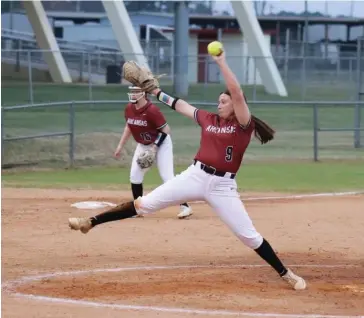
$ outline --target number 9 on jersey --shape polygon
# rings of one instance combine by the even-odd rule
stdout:
[[[226,152],[225,159],[227,162],[231,162],[233,157],[233,146],[229,146],[226,148]]]

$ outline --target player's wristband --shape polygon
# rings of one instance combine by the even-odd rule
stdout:
[[[156,145],[158,146],[156,147],[160,147],[164,141],[167,136],[167,134],[163,132],[159,132],[159,133],[154,143]]]
[[[173,97],[169,95],[162,91],[159,91],[157,95],[157,99],[161,102],[167,105],[173,109],[174,110],[175,110],[175,106],[177,102],[180,99],[177,97]]]

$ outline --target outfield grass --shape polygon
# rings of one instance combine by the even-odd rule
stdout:
[[[309,192],[338,191],[345,191],[364,190],[364,166],[362,162],[353,162],[349,163],[339,162],[313,163],[302,162],[300,163],[286,163],[264,164],[249,163],[242,167],[237,177],[237,182],[241,191],[288,192],[286,193]],[[100,168],[94,169],[86,168],[84,169],[47,171],[7,172],[2,172],[2,186],[21,187],[62,188],[84,188],[107,189],[129,189],[129,168]],[[145,183],[146,188],[154,188],[162,183],[156,168],[154,168],[146,174]],[[176,168],[176,174],[185,168],[185,167],[180,166]]]

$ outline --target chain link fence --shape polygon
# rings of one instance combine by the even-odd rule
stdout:
[[[123,114],[126,103],[127,84],[114,75],[114,82],[106,84],[110,67],[117,73],[124,61],[130,58],[127,54],[122,54],[114,48],[89,44],[75,49],[70,43],[62,43],[62,54],[73,79],[74,83],[66,85],[52,83],[44,56],[45,52],[37,49],[36,42],[29,39],[13,40],[2,38],[2,129],[3,165],[11,166],[28,165],[42,167],[76,165],[128,165],[135,146],[135,142],[129,142],[121,161],[114,160],[112,156],[125,124]],[[363,82],[364,62],[364,49],[344,54],[333,54],[325,51],[318,54],[315,44],[305,48],[306,56],[302,56],[302,43],[291,43],[289,47],[272,47],[273,56],[289,94],[286,98],[267,94],[259,81],[258,73],[254,66],[256,60],[265,57],[228,56],[228,61],[233,66],[248,98],[253,113],[269,123],[277,130],[276,139],[270,144],[261,147],[256,141],[252,143],[246,156],[247,160],[257,160],[364,159],[363,102],[359,102],[359,91],[364,92]],[[206,55],[188,56],[190,86],[187,100],[198,107],[205,107],[213,111],[220,91],[224,91],[224,82],[211,58]],[[164,110],[172,131],[176,164],[189,164],[198,147],[199,127],[189,120],[178,114]],[[173,92],[174,68],[174,57],[170,41],[150,41],[142,44],[153,72],[166,75],[161,82],[163,89]],[[13,109],[5,106],[19,105]]]
[[[106,165],[129,165],[136,145],[134,141],[130,141],[125,148],[121,160],[115,160],[112,156],[121,136],[125,122],[123,115],[125,100],[118,101],[85,101],[27,105],[2,108],[2,167],[32,166],[37,167],[52,167]],[[364,160],[364,120],[360,117],[359,126],[354,126],[355,107],[364,107],[364,103],[338,102],[258,102],[252,102],[250,106],[254,115],[266,121],[277,130],[276,138],[270,143],[261,146],[257,140],[253,140],[245,156],[246,160],[263,161],[349,159]],[[172,129],[172,135],[176,164],[188,165],[197,151],[199,144],[200,127],[191,120],[171,110],[160,105]],[[213,111],[215,106],[210,103],[201,103],[194,106]],[[355,140],[354,131],[360,131],[359,140]],[[362,147],[356,147],[354,142],[358,142]]]
[[[359,64],[364,65],[364,54],[357,55],[356,45],[336,45],[334,51],[327,49],[324,43],[306,44],[305,50],[303,42],[291,42],[287,45],[273,45],[271,49],[276,64],[289,93],[288,100],[356,100],[356,88],[359,69]],[[18,103],[36,103],[49,101],[39,99],[34,92],[35,86],[51,82],[47,64],[44,59],[45,51],[38,50],[36,41],[31,39],[13,39],[4,37],[2,39],[2,71],[3,90],[11,89],[11,85],[19,84],[14,81],[21,81],[27,92],[27,99],[19,100]],[[120,69],[125,60],[132,58],[131,54],[121,53],[115,47],[97,44],[90,44],[65,42],[60,44],[61,51],[74,83],[87,85],[88,100],[93,100],[98,86],[107,83],[107,77],[110,70],[115,73]],[[187,56],[188,63],[190,88],[197,86],[203,91],[198,95],[200,101],[211,101],[210,90],[205,88],[218,84],[222,86],[224,82],[222,77],[211,58],[205,54]],[[250,99],[255,100],[276,100],[275,96],[266,94],[258,72],[255,67],[256,61],[267,57],[228,55],[228,62],[235,70]],[[173,42],[166,40],[141,42],[151,68],[155,74],[165,74],[162,81],[164,85],[171,85],[178,74],[174,74],[174,67]],[[108,84],[121,84],[116,81]],[[3,104],[8,102],[4,99]]]

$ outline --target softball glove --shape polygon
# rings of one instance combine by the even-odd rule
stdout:
[[[156,151],[153,149],[147,149],[139,155],[137,159],[137,163],[142,169],[146,169],[152,166],[155,160],[156,156]]]
[[[123,66],[123,77],[135,86],[140,87],[143,91],[148,93],[152,93],[154,89],[159,88],[159,83],[158,79],[163,75],[158,76],[152,75],[154,74],[145,67],[141,67],[134,61],[126,61]]]

